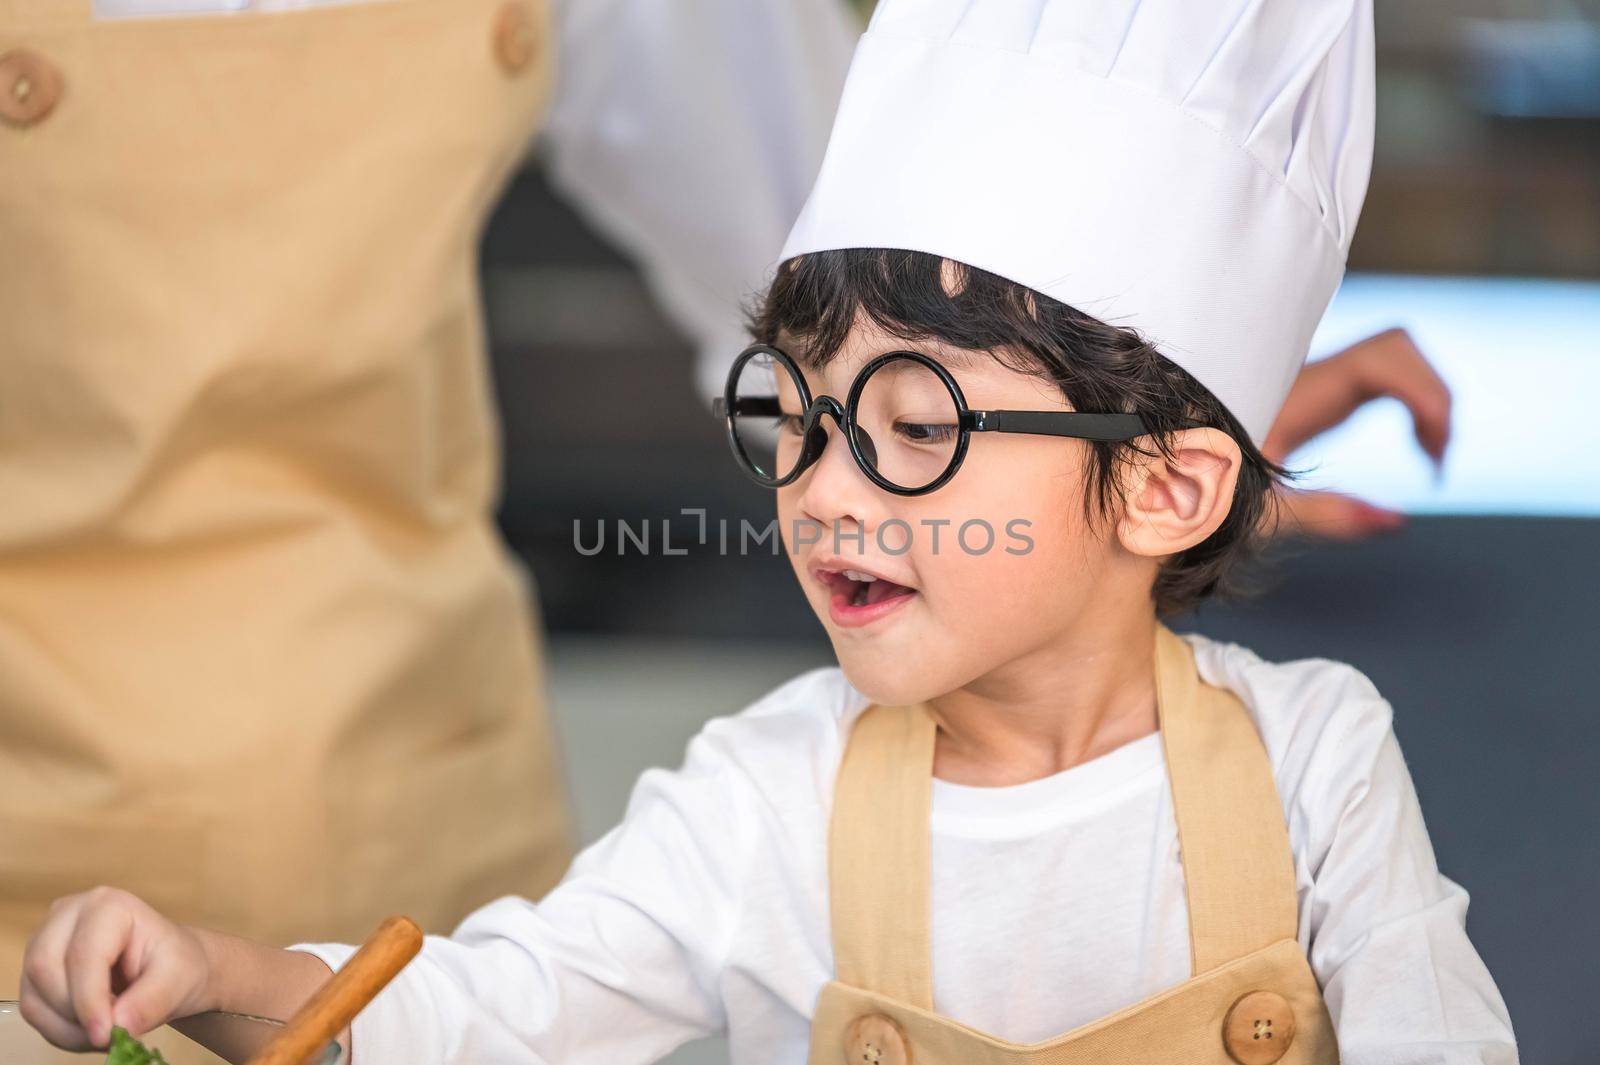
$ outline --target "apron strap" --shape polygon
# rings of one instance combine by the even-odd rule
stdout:
[[[1190,644],[1158,622],[1155,653],[1157,701],[1186,886],[1193,972],[1198,975],[1297,933],[1297,899],[1290,845],[1269,759],[1246,708],[1232,692],[1201,683]],[[936,724],[926,706],[871,706],[855,721],[836,781],[829,837],[830,902],[836,978],[841,983],[932,1012],[929,825]]]
[[[1296,937],[1298,906],[1292,856],[1286,825],[1269,758],[1247,709],[1233,692],[1200,682],[1191,645],[1165,626],[1158,624],[1156,638],[1158,709],[1185,879],[1191,941],[1192,972],[1198,975],[1282,939]]]
[[[830,908],[837,980],[851,986],[880,993],[925,1010],[932,1011],[929,826],[936,724],[923,705],[895,707],[872,705],[857,719],[846,747],[836,783],[829,838]]]

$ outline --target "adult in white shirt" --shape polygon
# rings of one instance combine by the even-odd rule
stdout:
[[[6,6],[0,41],[0,439],[0,678],[0,995],[16,985],[22,942],[51,898],[105,880],[132,888],[175,916],[275,941],[360,935],[382,914],[402,908],[441,931],[486,899],[508,892],[536,897],[562,873],[569,855],[564,800],[542,705],[530,589],[492,529],[497,467],[472,250],[487,211],[536,130],[543,129],[555,183],[644,264],[655,292],[699,342],[710,383],[742,344],[738,302],[761,281],[810,183],[855,34],[850,14],[835,0],[709,0],[688,5],[592,0],[547,9],[535,0],[379,0],[357,4],[247,3],[242,0],[25,0]],[[1403,392],[1436,454],[1448,423],[1443,389],[1401,337],[1404,359],[1348,356],[1282,441],[1286,447],[1376,393]],[[1341,510],[1332,527],[1360,528],[1347,502],[1320,497]]]
[[[546,717],[531,588],[494,528],[499,458],[485,363],[475,244],[490,207],[541,130],[556,182],[644,261],[657,293],[708,350],[740,346],[739,302],[772,260],[811,180],[858,25],[840,0],[707,0],[686,5],[626,0],[407,0],[314,4],[195,0],[23,0],[0,8],[0,558],[0,999],[16,993],[24,941],[54,896],[105,881],[125,884],[192,920],[276,940],[363,935],[386,913],[408,911],[437,931],[501,893],[543,894],[571,859],[566,800]]]

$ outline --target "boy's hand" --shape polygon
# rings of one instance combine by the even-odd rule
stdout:
[[[25,1019],[54,1044],[73,1051],[106,1046],[114,1024],[139,1035],[174,1017],[186,1016],[213,1008],[207,997],[213,969],[203,933],[168,920],[134,895],[111,888],[102,887],[55,901],[44,923],[31,940],[24,954],[20,1010]]]

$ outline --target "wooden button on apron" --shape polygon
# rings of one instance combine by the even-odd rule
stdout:
[[[911,1057],[904,1037],[898,1025],[891,1019],[881,1014],[870,1014],[858,1018],[847,1030],[845,1043],[846,1065],[911,1065]]]
[[[533,15],[527,4],[520,2],[510,2],[500,8],[495,19],[493,29],[493,46],[495,55],[501,66],[508,74],[515,75],[527,68],[537,52],[537,29]]]
[[[62,89],[62,78],[56,67],[37,53],[27,50],[14,50],[0,56],[0,117],[17,126],[29,126],[46,117],[59,100]]]
[[[1292,1007],[1284,997],[1272,991],[1253,991],[1239,998],[1230,1009],[1224,1021],[1223,1032],[1225,1046],[1230,1056],[1240,1065],[1273,1065],[1287,1052],[1295,1033],[1295,1021]]]

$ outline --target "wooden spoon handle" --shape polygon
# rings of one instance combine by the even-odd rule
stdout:
[[[301,1008],[268,1044],[249,1060],[248,1065],[301,1065],[328,1046],[415,955],[422,946],[423,932],[407,917],[392,917],[385,920],[350,959]]]

